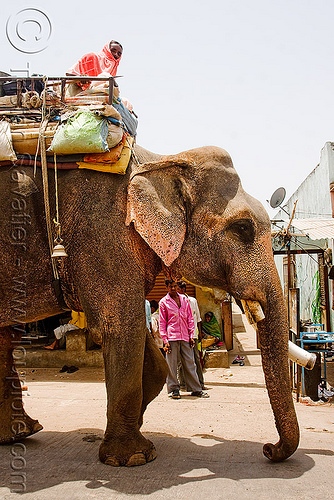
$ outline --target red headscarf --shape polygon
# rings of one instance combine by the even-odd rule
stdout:
[[[109,41],[98,54],[94,53],[90,53],[86,54],[68,70],[68,73],[72,73],[78,75],[97,76],[104,72],[109,74],[112,76],[116,76],[117,70],[121,57],[116,60],[110,51],[109,47],[110,43]]]

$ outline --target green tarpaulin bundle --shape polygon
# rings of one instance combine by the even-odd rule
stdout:
[[[67,121],[58,128],[50,146],[49,150],[57,154],[95,153],[101,153],[109,151],[107,142],[108,128],[108,123],[106,119],[96,115],[92,112],[87,110],[80,110],[75,115],[70,117]]]

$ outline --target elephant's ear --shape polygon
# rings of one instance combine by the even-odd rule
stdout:
[[[143,164],[131,173],[128,191],[128,200],[126,224],[134,223],[134,227],[145,241],[163,261],[166,266],[170,266],[179,255],[185,237],[187,226],[187,205],[190,195],[186,184],[179,170],[189,166],[189,162],[180,159],[176,162],[174,157],[167,157],[160,161]]]

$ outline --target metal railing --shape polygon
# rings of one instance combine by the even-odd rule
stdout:
[[[16,91],[17,99],[17,107],[22,107],[22,91],[24,88],[24,82],[28,82],[31,83],[31,90],[34,90],[34,81],[43,81],[44,85],[47,85],[49,83],[60,82],[61,88],[60,94],[61,96],[61,102],[65,104],[65,93],[66,83],[71,83],[97,81],[105,82],[108,81],[109,85],[108,89],[109,95],[108,103],[112,105],[114,90],[115,78],[119,78],[117,76],[115,77],[110,76],[109,78],[103,77],[77,76],[70,76],[66,75],[66,76],[51,77],[41,76],[18,77],[6,76],[0,77],[0,82],[17,82],[17,87]]]

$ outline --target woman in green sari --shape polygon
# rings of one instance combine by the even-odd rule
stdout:
[[[214,315],[210,310],[209,312],[205,313],[205,320],[202,324],[202,333],[204,334],[204,338],[208,339],[211,337],[213,341],[212,344],[217,344],[221,342],[221,331],[217,320]]]

